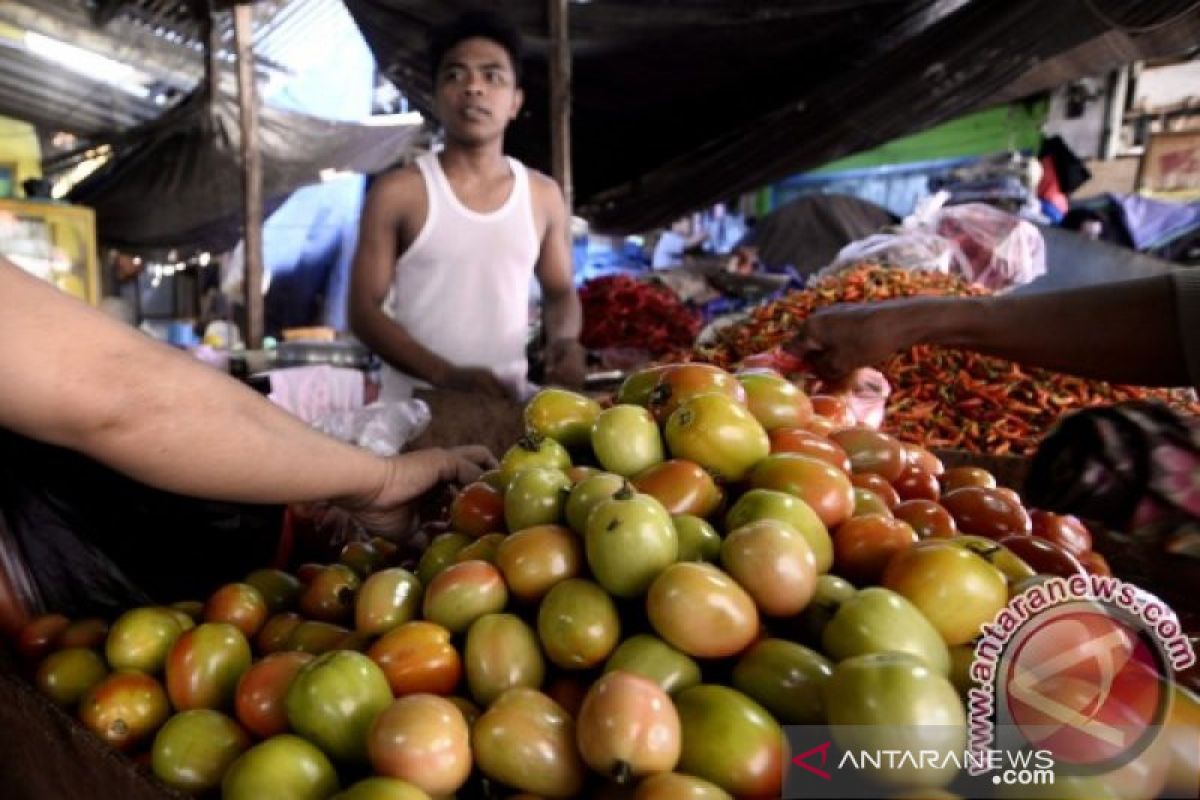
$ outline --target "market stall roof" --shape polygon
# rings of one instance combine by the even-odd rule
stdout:
[[[155,119],[192,92],[203,78],[208,0],[3,0],[0,4],[0,114],[27,121],[51,131],[64,131],[84,138],[109,134]],[[332,14],[345,13],[339,0],[258,0],[255,5],[254,45],[257,72],[261,79],[284,79],[289,72],[283,62],[288,49],[308,42],[302,41]],[[230,14],[215,17],[216,63],[230,69],[234,61],[233,35]]]
[[[1200,41],[1200,6],[1192,0],[1007,0],[766,0],[750,3],[739,0],[578,0],[570,6],[570,27],[574,57],[572,131],[575,193],[580,211],[601,230],[632,231],[662,224],[681,213],[1011,97],[1034,92],[1139,59],[1189,51]],[[345,0],[384,72],[422,111],[432,110],[425,38],[429,27],[479,3],[474,0]],[[530,56],[526,71],[526,111],[510,132],[509,151],[545,171],[549,163],[547,7],[544,0],[516,0],[492,5],[510,12],[528,39]]]
[[[102,242],[129,252],[148,253],[174,249],[183,254],[203,250],[222,252],[230,249],[242,238],[242,173],[240,153],[241,130],[236,96],[224,92],[211,105],[205,92],[198,92],[163,117],[110,140],[118,156],[76,186],[69,194],[70,201],[94,207]],[[423,126],[415,114],[396,118],[374,118],[372,125],[333,121],[267,106],[259,110],[260,142],[263,164],[264,196],[273,208],[295,190],[347,172],[369,174],[387,169],[408,154]]]

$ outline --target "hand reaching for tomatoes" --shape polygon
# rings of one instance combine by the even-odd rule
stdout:
[[[786,351],[806,361],[820,377],[829,380],[844,378],[856,368],[881,363],[894,353],[914,344],[920,338],[911,330],[917,309],[910,299],[873,304],[842,304],[818,310],[800,325],[795,336],[783,346]]]
[[[445,483],[465,485],[478,479],[484,470],[496,467],[497,461],[487,448],[478,445],[443,449],[435,448],[421,450],[387,459],[384,480],[374,492],[344,499],[337,504],[350,513],[356,521],[370,532],[392,538],[403,538],[411,533],[417,520],[415,501]]]
[[[560,386],[577,390],[583,386],[586,375],[586,350],[576,339],[561,338],[551,341],[547,346],[545,352],[545,382],[549,385]]]

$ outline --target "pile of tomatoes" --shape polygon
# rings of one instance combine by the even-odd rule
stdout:
[[[769,369],[732,374],[707,364],[653,367],[630,376],[609,406],[557,388],[541,391],[524,410],[528,434],[503,455],[498,469],[462,489],[450,507],[448,527],[409,569],[396,565],[393,545],[381,540],[348,544],[338,564],[301,566],[295,574],[262,569],[216,591],[207,601],[131,610],[112,623],[44,616],[27,625],[18,642],[42,691],[112,746],[145,760],[155,775],[172,787],[231,798],[330,798],[369,800],[450,796],[691,798],[778,797],[788,758],[781,725],[837,725],[839,730],[930,730],[935,740],[885,743],[909,749],[965,748],[965,696],[975,638],[1015,594],[1050,576],[1108,572],[1085,527],[1075,519],[1025,509],[1019,497],[979,468],[946,469],[930,451],[853,423],[839,399],[811,396]],[[955,770],[892,770],[873,770],[880,797],[940,790],[956,778]],[[1137,771],[1130,796],[1152,796],[1169,781],[1169,752],[1158,772]],[[1084,778],[1078,796],[1111,796],[1120,779]]]

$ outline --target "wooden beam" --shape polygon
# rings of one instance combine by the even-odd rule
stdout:
[[[247,331],[246,344],[249,349],[259,349],[262,345],[264,328],[263,279],[263,183],[254,67],[252,47],[253,21],[253,7],[248,3],[239,3],[234,8],[234,27],[241,125],[241,146],[245,208],[244,253],[244,283]]]
[[[573,193],[570,128],[571,106],[571,62],[569,12],[569,0],[548,0],[549,10],[551,45],[550,62],[550,113],[553,177],[560,185],[565,197],[568,214],[573,213]]]

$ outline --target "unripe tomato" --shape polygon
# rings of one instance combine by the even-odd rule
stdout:
[[[213,623],[228,623],[236,627],[248,638],[253,638],[265,622],[268,615],[268,607],[265,599],[260,591],[247,583],[232,583],[221,587],[210,597],[204,611],[205,621]]]
[[[186,711],[170,718],[154,738],[151,761],[154,774],[167,785],[186,792],[202,793],[219,787],[223,776],[236,759],[250,747],[250,739],[235,721],[217,711],[204,709]]]
[[[149,738],[167,719],[170,713],[167,695],[160,683],[151,676],[136,671],[118,671],[110,675],[92,688],[80,701],[80,721],[90,730],[115,749],[127,751]]]
[[[368,732],[367,746],[371,765],[378,774],[405,780],[433,796],[453,795],[465,782],[472,768],[468,728],[461,712],[450,701],[432,694],[414,694],[395,700],[377,715]]]

